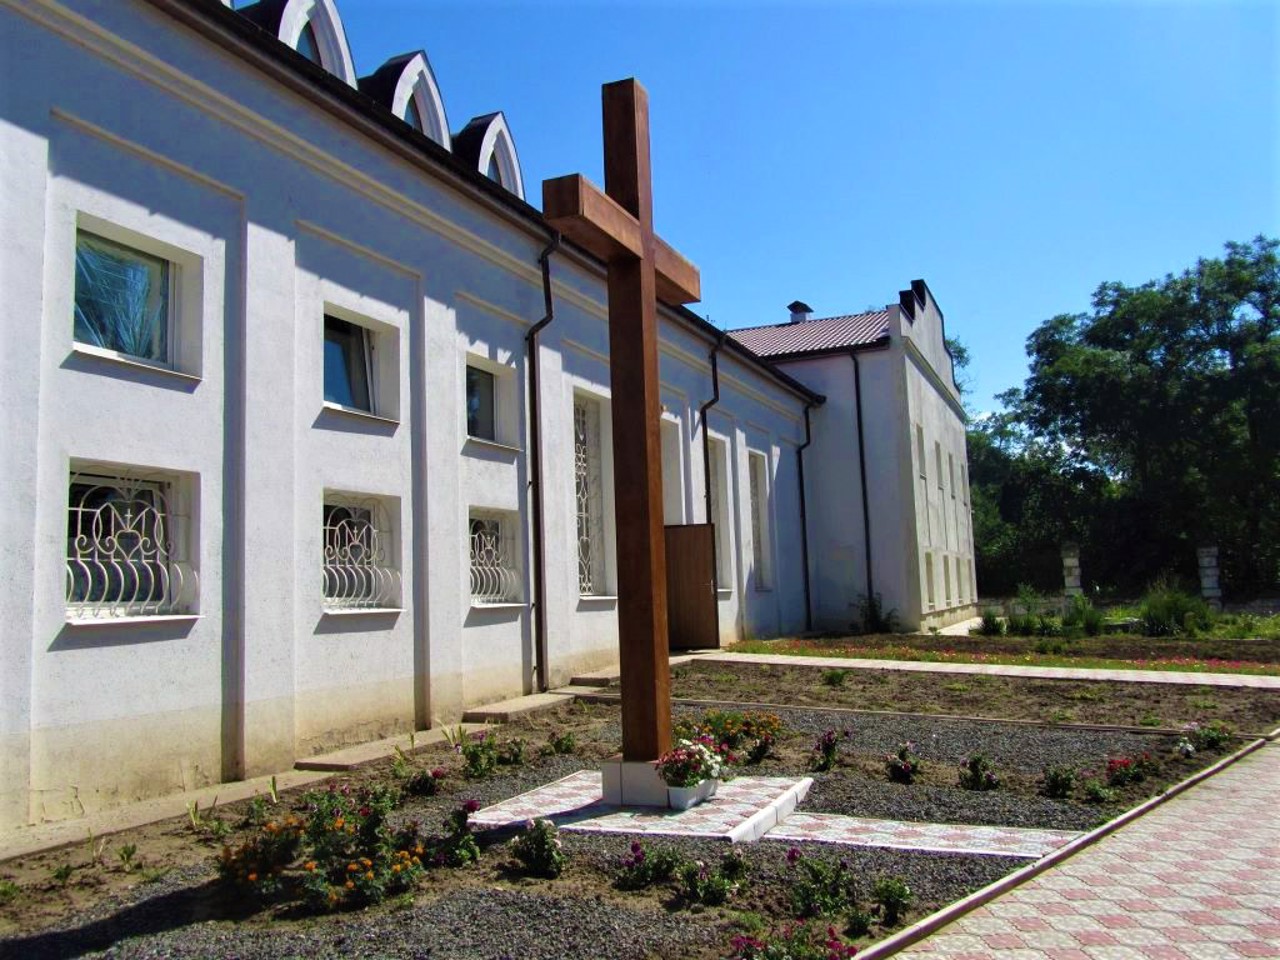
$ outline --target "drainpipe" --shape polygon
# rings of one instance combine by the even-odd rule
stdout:
[[[728,333],[721,332],[709,355],[713,388],[713,397],[699,407],[700,427],[703,447],[705,514],[707,522],[712,522],[712,500],[711,485],[712,481],[709,455],[710,445],[707,429],[707,411],[720,401],[720,389],[718,373],[718,353],[722,348]]]
[[[866,597],[869,602],[874,599],[872,571],[872,552],[870,528],[870,519],[863,423],[863,411],[860,386],[860,368],[857,353],[851,350],[849,355],[853,363],[855,400],[862,512],[864,523],[865,564],[866,568]]]
[[[811,430],[810,413],[815,404],[809,400],[804,409],[805,433],[805,442],[797,448],[798,475],[800,498],[799,502],[801,527],[802,564],[805,605],[805,618],[806,632],[812,632],[811,591],[807,521],[806,494],[803,453],[811,443]]]
[[[530,476],[533,568],[532,572],[536,683],[538,692],[545,692],[548,688],[547,618],[545,602],[544,522],[544,507],[541,477],[542,459],[540,420],[539,357],[538,334],[555,319],[550,274],[550,256],[560,247],[561,235],[555,231],[539,257],[544,299],[544,316],[526,334],[529,392]]]

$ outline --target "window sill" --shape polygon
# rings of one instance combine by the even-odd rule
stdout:
[[[527,608],[528,604],[524,602],[497,602],[493,603],[477,602],[470,603],[470,609],[474,611],[504,611],[523,610]]]
[[[324,616],[343,617],[369,615],[379,615],[398,614],[403,612],[403,608],[397,607],[372,607],[370,608],[325,608],[322,612]]]
[[[717,588],[716,593],[718,599],[724,599],[731,598],[733,594],[733,588]]]
[[[200,376],[177,370],[169,366],[119,353],[111,350],[80,343],[73,343],[72,353],[101,360],[128,368],[173,378],[184,383],[195,384],[203,382]]]
[[[111,616],[92,617],[68,616],[65,621],[68,626],[84,627],[130,625],[193,623],[203,618],[200,614],[194,614],[171,614],[167,615]]]
[[[523,453],[523,448],[495,441],[469,435],[466,439],[464,446],[464,451],[467,446],[473,445],[482,449],[486,449],[519,455]]]
[[[323,409],[338,414],[383,425],[398,426],[400,421],[395,418],[383,417],[362,409],[354,408],[328,401],[323,401]]]

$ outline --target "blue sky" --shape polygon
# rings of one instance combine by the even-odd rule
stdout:
[[[1139,284],[1221,252],[1223,242],[1280,233],[1280,3],[768,3],[428,2],[424,0],[338,0],[359,73],[368,74],[390,55],[418,48],[428,51],[455,131],[473,116],[501,108],[513,131],[530,201],[539,206],[542,179],[576,171],[602,183],[599,87],[604,82],[635,75],[650,92],[656,223],[661,235],[702,269],[704,300],[694,308],[727,328],[782,321],[791,300],[804,299],[822,316],[883,306],[914,277],[926,279],[947,316],[948,331],[971,349],[972,409],[993,410],[993,395],[1025,379],[1025,338],[1039,322],[1057,313],[1086,310],[1092,290],[1105,279]]]

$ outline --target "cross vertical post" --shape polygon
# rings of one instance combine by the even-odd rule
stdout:
[[[577,175],[544,181],[544,216],[563,234],[607,263],[618,586],[618,619],[622,697],[623,761],[653,761],[669,748],[671,728],[667,622],[666,565],[663,520],[657,301],[676,304],[699,300],[700,282],[697,270],[653,233],[647,92],[632,78],[604,85],[602,98],[605,156],[605,193]]]

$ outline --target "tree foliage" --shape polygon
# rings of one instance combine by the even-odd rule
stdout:
[[[1274,587],[1280,578],[1280,263],[1277,240],[1259,237],[1249,243],[1229,243],[1223,258],[1202,260],[1189,270],[1135,287],[1106,282],[1096,290],[1090,313],[1057,315],[1041,324],[1027,340],[1031,371],[1024,386],[1000,396],[1006,409],[970,431],[970,453],[979,573],[985,590],[1004,590],[1011,566],[1024,565],[1030,575],[1020,578],[1048,586],[1060,584],[1056,555],[1064,539],[1082,543],[1084,575],[1105,586],[1131,591],[1163,572],[1194,576],[1196,545],[1219,544],[1226,586],[1239,596]]]

